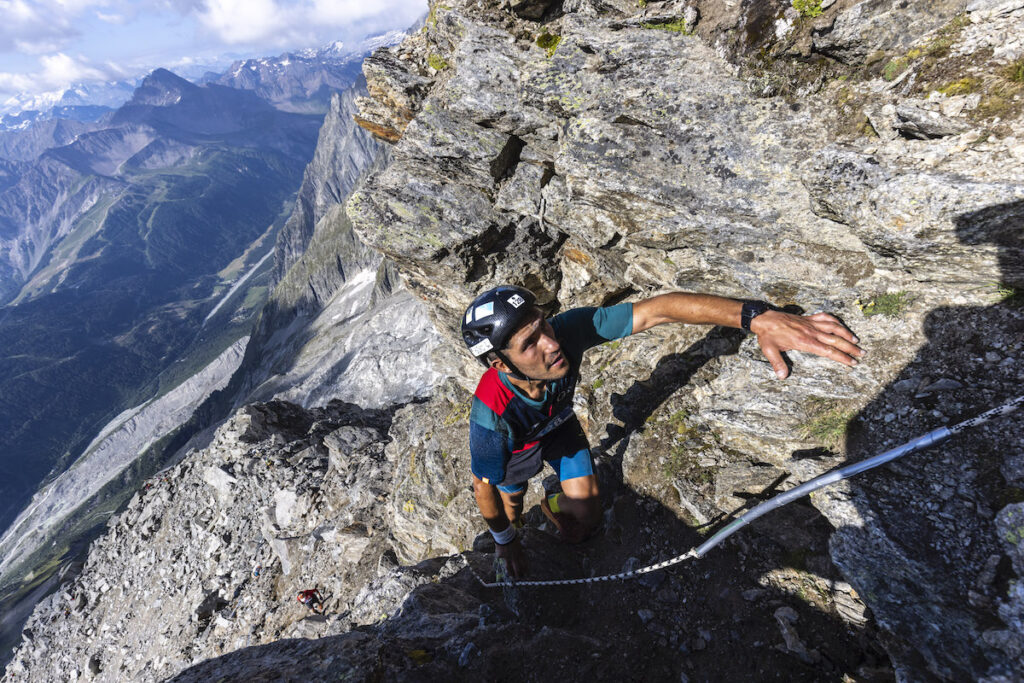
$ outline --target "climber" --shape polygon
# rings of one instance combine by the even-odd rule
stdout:
[[[322,600],[317,589],[313,588],[299,592],[297,596],[297,601],[302,604],[308,607],[317,614],[322,614],[324,608]]]
[[[762,301],[741,301],[703,294],[671,293],[603,308],[576,308],[546,319],[530,290],[508,285],[491,289],[474,298],[462,319],[462,336],[471,353],[487,367],[475,391],[470,416],[470,444],[473,487],[477,504],[496,542],[496,556],[505,559],[512,576],[523,576],[528,568],[518,537],[527,482],[549,462],[560,480],[561,491],[542,498],[541,508],[564,542],[575,543],[584,540],[596,527],[600,517],[599,491],[587,440],[571,406],[584,351],[598,344],[631,335],[670,322],[738,327],[756,335],[759,345],[780,380],[790,374],[782,353],[791,350],[805,351],[854,367],[863,353],[855,336],[834,317],[824,312],[806,316],[787,314]]]

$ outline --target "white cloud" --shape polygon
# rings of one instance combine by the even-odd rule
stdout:
[[[273,0],[208,0],[198,14],[198,18],[203,25],[227,44],[232,45],[256,42],[281,33],[281,29],[288,26],[287,18]]]
[[[81,80],[102,80],[105,76],[104,72],[83,62],[61,53],[41,57],[40,61],[42,69],[38,76],[45,86],[62,87]]]
[[[0,25],[0,52],[15,50],[32,54],[37,54],[54,45],[61,45],[77,32],[67,17],[46,3],[30,3],[23,0],[0,0],[0,16],[4,17]]]
[[[341,28],[348,26],[357,21],[374,17],[401,16],[414,16],[418,13],[425,13],[427,9],[427,1],[393,0],[378,0],[374,2],[339,2],[335,0],[313,0],[308,19],[318,24]],[[395,28],[407,28],[403,26]]]
[[[107,23],[118,25],[123,25],[128,21],[124,14],[116,13],[106,13],[98,11],[96,13],[97,18]]]
[[[62,90],[74,83],[83,81],[112,80],[123,77],[123,72],[117,65],[109,63],[97,66],[81,58],[75,58],[63,53],[42,56],[39,60],[39,70],[33,73],[20,73],[0,72],[0,93],[29,93]]]
[[[196,14],[202,25],[227,45],[233,45],[265,43],[276,46],[295,45],[309,46],[329,42],[341,31],[353,28],[354,23],[375,19],[392,23],[396,21],[409,23],[428,8],[425,0],[376,0],[378,2],[325,0],[205,0]],[[406,28],[392,25],[391,28]]]

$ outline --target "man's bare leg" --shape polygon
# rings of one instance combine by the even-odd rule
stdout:
[[[545,512],[559,530],[562,539],[569,543],[577,543],[588,537],[597,526],[600,519],[600,495],[596,476],[592,474],[561,481],[562,491],[553,501],[549,497],[545,502]]]
[[[522,519],[523,503],[526,490],[515,493],[509,493],[498,489],[507,519],[516,527],[520,527],[522,523]]]

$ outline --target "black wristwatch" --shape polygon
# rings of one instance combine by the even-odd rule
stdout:
[[[749,334],[751,331],[751,321],[757,316],[773,308],[769,303],[763,301],[751,300],[744,300],[741,311],[741,328]]]

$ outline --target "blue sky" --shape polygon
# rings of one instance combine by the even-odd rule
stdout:
[[[64,89],[73,82],[117,80],[136,77],[162,65],[173,70],[193,64],[223,64],[232,58],[278,54],[287,50],[324,45],[339,40],[352,44],[367,36],[393,29],[405,29],[427,10],[426,0],[0,0],[0,109],[10,108],[13,102]]]

